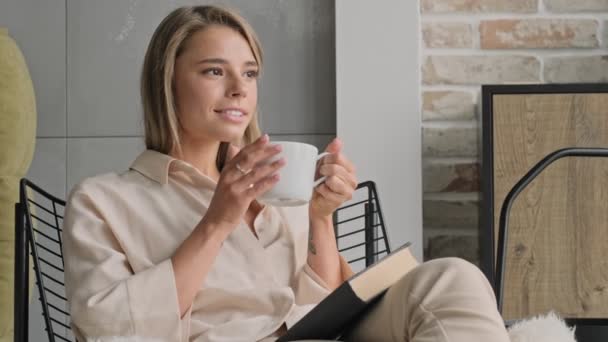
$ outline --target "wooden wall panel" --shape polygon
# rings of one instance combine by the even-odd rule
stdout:
[[[564,158],[553,163],[520,194],[511,208],[504,285],[503,315],[505,319],[514,319],[555,310],[568,317],[592,318],[608,316],[608,158]],[[501,205],[508,191],[531,167],[552,151],[567,147],[608,147],[608,93],[554,93],[550,94],[497,94],[492,97],[493,220],[497,238],[498,221]]]

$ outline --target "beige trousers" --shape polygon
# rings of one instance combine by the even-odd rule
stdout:
[[[420,265],[391,287],[380,301],[356,326],[343,340],[348,341],[443,342],[508,342],[509,338],[496,304],[494,293],[486,278],[477,267],[463,260],[455,258],[447,258],[429,261]]]

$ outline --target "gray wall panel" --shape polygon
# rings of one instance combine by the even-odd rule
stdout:
[[[66,138],[38,138],[36,141],[36,147],[34,157],[27,176],[32,181],[53,195],[64,199],[66,195]]]
[[[133,161],[144,149],[144,143],[142,138],[138,137],[129,137],[125,138],[72,138],[68,139],[67,160],[67,183],[68,189],[72,189],[73,186],[84,179],[98,174],[110,172],[122,172],[127,170]]]
[[[37,137],[61,137],[66,135],[66,83],[65,72],[66,68],[65,37],[66,24],[65,19],[65,0],[2,0],[0,6],[0,27],[7,27],[10,35],[17,43],[24,54],[36,93],[38,118]]]

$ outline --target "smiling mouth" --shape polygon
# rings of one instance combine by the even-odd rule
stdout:
[[[229,110],[215,110],[216,113],[228,116],[229,117],[236,118],[240,118],[245,116],[246,115],[243,111],[231,109],[227,109]]]

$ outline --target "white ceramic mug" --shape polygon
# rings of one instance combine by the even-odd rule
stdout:
[[[326,177],[322,177],[314,181],[317,161],[330,153],[325,152],[320,154],[315,146],[305,143],[280,141],[270,143],[282,146],[282,151],[270,160],[273,161],[283,157],[287,163],[279,170],[280,178],[278,182],[267,192],[257,199],[259,202],[276,206],[297,206],[306,204],[311,199],[314,188],[323,182]]]

